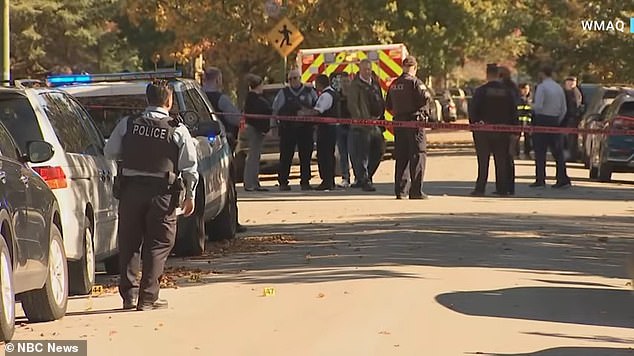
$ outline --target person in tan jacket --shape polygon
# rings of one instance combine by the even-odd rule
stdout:
[[[376,191],[371,180],[378,167],[385,150],[385,143],[382,133],[384,129],[374,126],[351,125],[349,153],[356,182],[350,187],[361,188],[365,191]],[[372,62],[364,58],[359,64],[359,71],[351,83],[347,99],[348,108],[352,118],[369,119],[384,119],[385,101],[378,80],[372,71]]]

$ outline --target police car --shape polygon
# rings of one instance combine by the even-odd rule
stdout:
[[[116,169],[116,162],[105,159],[103,152],[104,140],[97,130],[85,109],[71,96],[59,90],[24,86],[8,88],[0,92],[0,120],[10,132],[22,152],[26,152],[30,141],[45,141],[51,144],[54,151],[54,156],[43,162],[29,164],[42,178],[53,191],[60,207],[61,226],[63,226],[64,247],[67,256],[70,279],[70,293],[75,294],[85,294],[90,292],[95,279],[95,261],[105,261],[107,270],[116,271],[118,263],[114,257],[117,253],[116,231],[118,219],[117,212],[117,202],[112,198],[111,187],[112,172]]]
[[[179,216],[177,239],[173,253],[182,256],[200,255],[204,251],[206,238],[217,240],[234,238],[237,227],[237,210],[236,195],[230,173],[232,166],[232,154],[224,133],[224,127],[218,118],[213,114],[212,106],[198,83],[191,79],[183,79],[179,71],[148,72],[57,76],[48,78],[49,83],[74,96],[87,108],[101,133],[107,138],[121,118],[143,111],[147,104],[145,94],[146,86],[151,80],[160,79],[167,80],[174,91],[174,97],[171,115],[180,116],[194,137],[198,155],[198,170],[200,177],[196,194],[196,209],[193,215],[187,218]]]

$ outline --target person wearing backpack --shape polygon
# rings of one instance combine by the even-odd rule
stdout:
[[[379,165],[384,151],[385,143],[382,133],[385,129],[375,126],[351,125],[350,132],[350,144],[349,151],[356,182],[351,187],[361,188],[365,191],[376,191],[372,182],[372,178]],[[372,71],[372,61],[365,59],[359,62],[359,71],[351,83],[348,95],[348,108],[353,119],[384,119],[385,101],[378,80]]]

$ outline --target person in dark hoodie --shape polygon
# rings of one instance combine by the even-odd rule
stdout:
[[[244,187],[245,191],[268,191],[268,189],[261,187],[259,180],[259,172],[261,153],[264,137],[270,129],[270,119],[247,117],[245,121],[245,130],[248,143],[248,148],[244,171]],[[244,114],[268,115],[272,115],[271,103],[267,100],[263,94],[263,83],[262,78],[251,73],[247,78],[249,89],[245,102],[244,109]]]
[[[517,124],[517,106],[513,95],[500,80],[497,64],[489,64],[486,69],[487,77],[487,83],[481,86],[475,91],[470,109],[469,121],[473,124]],[[509,133],[497,132],[475,131],[473,135],[478,161],[478,176],[475,188],[471,195],[476,196],[484,196],[488,176],[490,154],[494,156],[496,176],[496,195],[507,196],[511,193],[510,175],[509,170],[510,142]]]
[[[510,175],[508,179],[509,188],[508,192],[511,196],[515,194],[515,170],[514,159],[516,152],[519,148],[519,138],[521,136],[517,133],[512,133],[508,135],[509,139],[508,174]],[[519,88],[511,78],[511,72],[509,68],[501,65],[498,69],[500,80],[505,87],[511,92],[516,108],[521,102],[521,94]]]

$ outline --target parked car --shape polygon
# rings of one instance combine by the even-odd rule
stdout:
[[[15,328],[15,312],[16,300],[21,301],[21,305],[29,321],[51,321],[63,317],[66,313],[68,294],[68,267],[62,239],[63,224],[59,208],[55,196],[44,180],[29,167],[27,163],[38,164],[46,161],[53,157],[53,148],[49,143],[39,140],[29,142],[22,154],[4,125],[0,124],[0,198],[2,202],[0,206],[0,302],[2,309],[0,316],[0,340],[6,342],[12,338]],[[6,100],[0,98],[0,110],[4,111]],[[1,89],[0,93],[8,92],[13,94],[11,90]]]
[[[439,102],[442,108],[442,122],[455,122],[458,117],[458,113],[456,105],[452,96],[449,90],[445,90],[441,96],[438,96],[434,99]]]
[[[599,117],[604,108],[611,104],[615,97],[626,89],[616,86],[607,86],[591,84],[581,84],[579,87],[582,92],[582,96],[584,101],[582,115],[578,127],[580,129],[590,128],[593,120]],[[576,152],[571,152],[571,159],[584,163],[587,169],[590,150],[589,144],[590,140],[586,134],[579,134],[577,141]],[[589,100],[585,101],[587,97]]]
[[[191,79],[180,78],[180,72],[162,72],[123,73],[86,76],[80,84],[71,77],[65,84],[62,77],[57,83],[63,84],[60,88],[76,97],[89,111],[104,137],[108,137],[120,119],[128,115],[141,112],[146,106],[145,90],[150,80],[160,78],[167,80],[174,91],[174,97],[171,115],[180,115],[195,139],[198,157],[198,170],[200,177],[196,194],[196,211],[189,217],[179,216],[176,242],[173,253],[182,256],[201,255],[204,251],[207,238],[217,240],[234,238],[237,230],[237,209],[236,194],[230,171],[234,166],[230,147],[227,141],[222,123],[212,113],[212,106],[198,83]],[[210,136],[201,128],[213,126],[217,132]]]
[[[447,90],[449,91],[450,95],[454,102],[457,109],[457,117],[464,118],[468,118],[468,100],[466,92],[462,89],[458,88],[451,88]]]
[[[90,292],[95,280],[95,261],[105,261],[107,271],[117,270],[119,265],[116,261],[117,247],[116,237],[118,220],[117,210],[118,206],[117,202],[112,196],[112,178],[116,167],[114,161],[108,160],[103,156],[104,139],[95,126],[88,113],[79,102],[65,92],[49,88],[14,88],[0,91],[0,100],[2,104],[0,120],[7,128],[14,138],[21,152],[27,152],[29,142],[42,140],[51,143],[55,155],[43,162],[32,163],[31,167],[39,174],[53,191],[60,207],[61,224],[64,228],[64,249],[69,262],[70,290],[71,294],[86,294]]]
[[[592,135],[592,151],[590,155],[589,175],[591,179],[597,179],[602,182],[607,182],[611,180],[612,173],[617,172],[634,172],[634,136],[620,135],[612,135],[605,133]],[[630,130],[634,129],[634,89],[620,94],[614,100],[607,109],[603,117],[599,117],[595,121],[598,127],[605,130],[615,129],[616,130]]]

